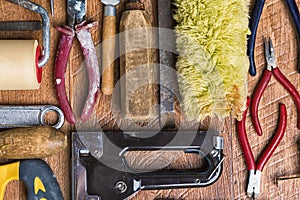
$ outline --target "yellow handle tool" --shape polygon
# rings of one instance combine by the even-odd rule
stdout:
[[[63,200],[63,196],[58,183],[51,169],[45,161],[38,159],[33,159],[31,160],[24,160],[4,165],[0,166],[0,200],[4,199],[5,190],[6,186],[10,181],[15,180],[21,180],[25,184],[27,191],[27,200]]]

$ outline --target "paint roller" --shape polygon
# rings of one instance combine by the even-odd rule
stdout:
[[[0,40],[0,90],[29,90],[38,89],[40,85],[42,77],[42,67],[48,62],[50,55],[50,20],[47,11],[41,6],[26,0],[7,0],[39,14],[40,14],[42,21],[43,48],[41,49],[36,40]],[[7,30],[14,31],[21,30],[21,31],[38,29],[37,22],[2,22],[0,26],[2,31]]]

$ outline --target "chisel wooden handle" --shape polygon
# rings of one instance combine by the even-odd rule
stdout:
[[[103,94],[106,95],[111,95],[113,91],[114,85],[114,69],[115,51],[115,47],[116,43],[115,39],[116,29],[116,16],[104,16],[103,23],[103,28],[102,49],[102,80],[101,89]]]
[[[7,130],[7,131],[0,132],[0,158],[15,159],[24,159],[41,158],[50,156],[54,155],[62,150],[66,147],[67,143],[67,138],[65,134],[51,127],[41,126],[39,127],[19,128]]]

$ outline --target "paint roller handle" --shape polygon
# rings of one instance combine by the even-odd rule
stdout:
[[[256,37],[257,30],[259,22],[262,12],[264,6],[265,0],[256,0],[252,14],[249,22],[249,26],[251,33],[251,34],[248,39],[248,44],[247,55],[248,53],[250,63],[249,72],[251,76],[255,76],[256,74],[256,69],[254,57],[254,53]]]

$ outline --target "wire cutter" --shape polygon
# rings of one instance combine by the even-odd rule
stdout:
[[[271,38],[269,40],[265,38],[264,40],[265,50],[265,54],[267,65],[266,69],[264,71],[263,75],[254,92],[253,97],[250,108],[251,112],[251,117],[254,128],[258,134],[258,135],[262,135],[262,131],[258,117],[258,108],[262,95],[264,92],[271,78],[272,74],[273,74],[275,78],[279,81],[282,86],[289,92],[293,99],[297,109],[297,116],[298,114],[297,122],[297,126],[299,130],[300,128],[300,96],[297,90],[291,83],[282,73],[277,66],[276,61],[274,49]]]
[[[89,90],[85,104],[83,109],[81,115],[80,119],[83,121],[87,120],[92,113],[96,103],[99,94],[100,80],[100,74],[97,56],[89,29],[98,24],[94,22],[89,24],[85,19],[86,13],[86,0],[67,0],[67,7],[68,25],[62,28],[58,27],[54,27],[61,32],[61,35],[58,47],[58,51],[56,56],[55,67],[55,83],[58,100],[60,104],[61,108],[65,115],[67,120],[68,121],[73,124],[75,123],[75,117],[66,95],[65,84],[65,74],[67,66],[68,59],[75,35],[76,35],[81,47],[84,56],[89,79]]]
[[[254,53],[256,37],[257,30],[260,19],[263,9],[265,2],[265,0],[256,0],[253,11],[250,18],[249,26],[251,33],[251,34],[248,39],[248,52],[247,52],[249,57],[250,65],[249,71],[250,75],[255,76],[256,74],[256,69],[254,57]],[[297,36],[300,40],[300,17],[298,8],[296,3],[295,0],[285,0],[291,15],[294,22],[294,25],[296,29]],[[298,53],[298,63],[299,61],[298,67],[298,71],[300,74],[300,50]]]
[[[261,155],[257,162],[255,162],[247,136],[246,131],[245,125],[246,117],[248,109],[250,102],[250,97],[247,100],[247,109],[244,111],[243,116],[241,121],[237,121],[237,128],[238,136],[241,146],[249,172],[249,177],[247,189],[247,196],[251,198],[254,192],[254,198],[257,198],[260,192],[260,186],[261,182],[260,182],[262,171],[264,167],[272,155],[282,139],[284,135],[286,129],[287,119],[287,115],[286,108],[284,104],[280,104],[279,123],[273,138],[271,140],[264,151]]]

